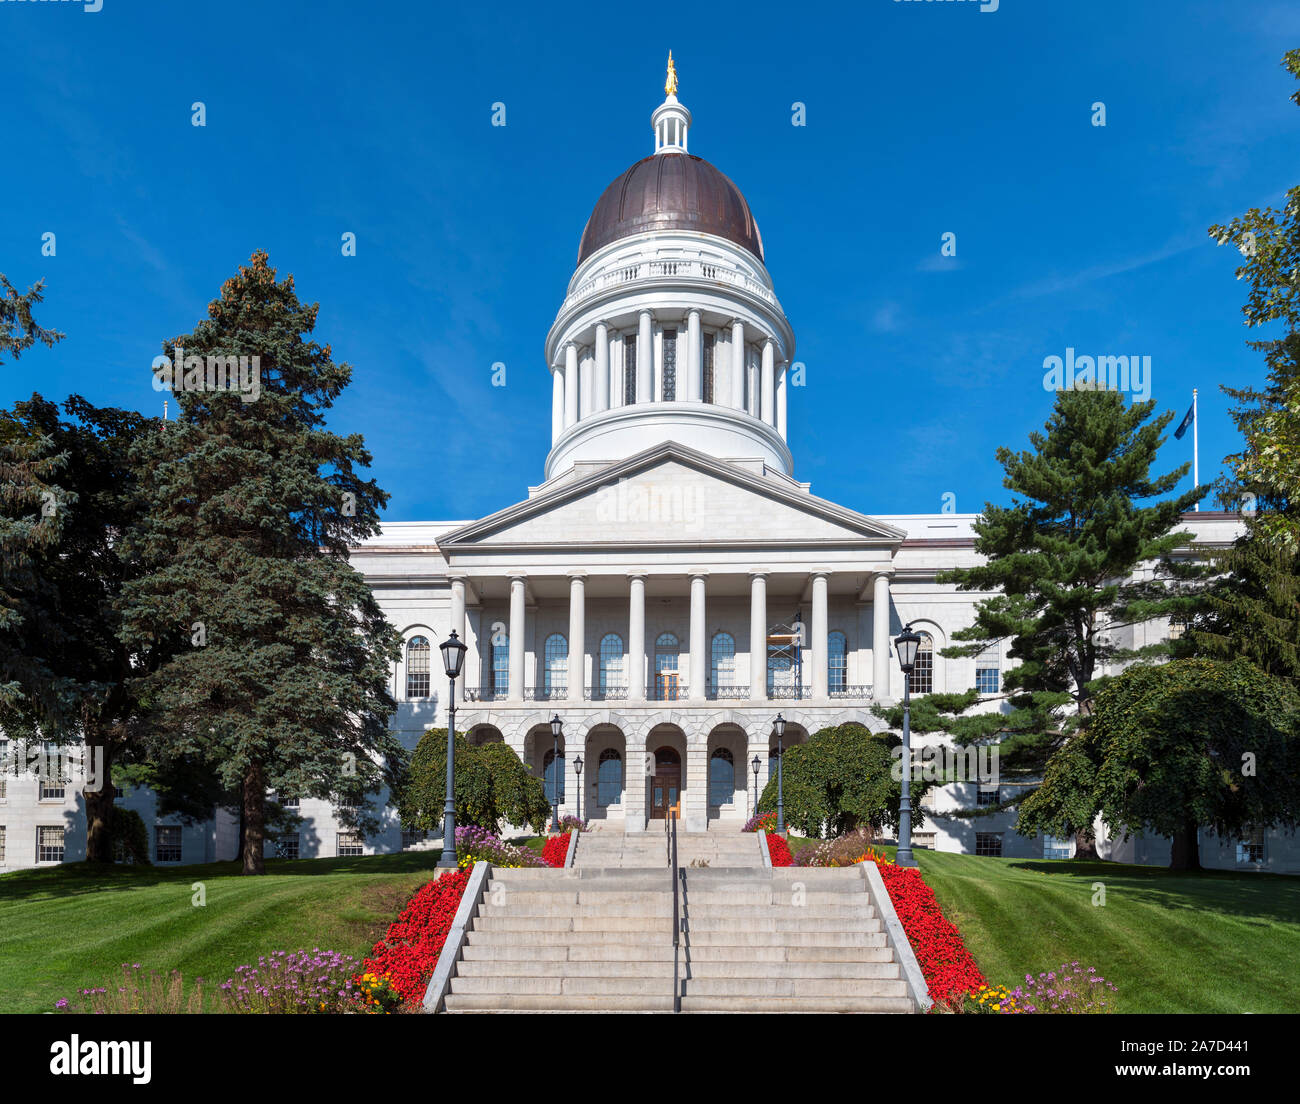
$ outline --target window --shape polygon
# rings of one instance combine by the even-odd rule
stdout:
[[[491,688],[495,696],[502,697],[508,692],[509,672],[509,634],[503,631],[492,635],[491,652]]]
[[[1000,788],[996,786],[990,787],[981,785],[977,791],[976,807],[986,807],[998,805],[1000,802]]]
[[[711,662],[710,673],[711,689],[715,694],[719,687],[731,687],[735,685],[735,640],[731,634],[719,631],[713,636],[711,647]]]
[[[1170,618],[1168,634],[1168,641],[1174,641],[1183,637],[1188,626],[1188,620],[1185,616],[1179,615],[1175,615]]]
[[[566,690],[569,658],[567,640],[562,633],[553,633],[546,638],[544,646],[544,658],[543,687],[546,697],[563,694]]]
[[[548,803],[553,805],[565,803],[564,755],[562,751],[557,757],[554,748],[546,752],[543,762],[543,775],[545,796]],[[556,793],[558,783],[558,799]]]
[[[5,800],[7,797],[7,776],[10,769],[9,756],[9,741],[5,740],[0,740],[0,800]]]
[[[714,807],[733,803],[735,788],[735,774],[734,759],[731,751],[725,748],[716,748],[710,758],[709,781],[709,804]]]
[[[606,749],[600,754],[597,772],[597,806],[604,807],[620,804],[623,785],[623,764],[621,755],[616,749]]]
[[[676,397],[676,373],[677,333],[676,329],[664,329],[662,336],[663,376],[663,401],[673,401]]]
[[[4,826],[0,826],[0,865],[3,865],[5,861],[6,837],[6,829]]]
[[[1261,863],[1265,861],[1265,835],[1263,829],[1252,829],[1237,844],[1236,862],[1240,864],[1249,863]]]
[[[1002,833],[976,833],[976,840],[975,855],[980,856],[1000,857],[1002,853]]]
[[[637,339],[635,335],[623,337],[624,357],[624,403],[630,405],[636,403],[637,365]]]
[[[65,829],[60,826],[37,826],[37,851],[36,858],[37,862],[60,862],[64,861],[65,845]]]
[[[847,638],[843,632],[833,631],[828,634],[828,685],[830,693],[845,692],[847,685]]]
[[[626,688],[627,683],[624,665],[624,645],[622,637],[616,633],[610,633],[603,636],[600,643],[599,676],[599,689],[602,697],[611,689]]]
[[[655,654],[655,697],[659,700],[677,700],[679,689],[679,645],[677,637],[671,633],[663,633],[656,639]]]
[[[115,785],[114,788],[114,793],[115,799],[120,799],[124,797],[125,793],[122,787]]]
[[[300,797],[296,795],[285,795],[279,799],[281,805],[287,809],[296,809],[300,808]]]
[[[1001,688],[999,646],[996,642],[987,646],[976,658],[976,689],[981,694],[998,694]]]
[[[1074,843],[1073,839],[1060,838],[1049,835],[1044,835],[1043,844],[1043,859],[1069,859],[1073,857],[1074,849]]]
[[[41,776],[39,783],[39,800],[45,801],[64,800],[66,795],[66,788],[63,782],[59,780],[51,780]]]
[[[337,857],[355,857],[364,855],[362,839],[359,832],[337,832]]]
[[[921,633],[913,669],[909,677],[910,683],[910,693],[915,694],[928,694],[933,692],[933,639],[928,633]]]
[[[427,830],[410,828],[403,828],[401,834],[401,846],[403,850],[409,849],[424,841],[427,837]]]
[[[430,642],[426,637],[418,636],[412,638],[407,645],[406,696],[408,700],[429,698],[430,694]]]
[[[158,825],[155,829],[156,862],[180,862],[182,854],[181,828],[177,826]]]
[[[300,856],[300,838],[298,834],[280,836],[276,842],[276,853],[278,858],[297,860]]]
[[[703,334],[702,372],[703,376],[702,393],[704,403],[716,403],[717,399],[715,395],[715,376],[714,372],[716,336],[711,333]]]

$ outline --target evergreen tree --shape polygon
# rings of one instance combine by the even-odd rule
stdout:
[[[363,578],[348,564],[349,547],[378,532],[378,514],[388,496],[358,472],[371,462],[360,435],[339,436],[324,428],[325,413],[349,382],[352,369],[311,338],[319,307],[298,301],[292,275],[279,282],[262,251],[229,280],[194,331],[163,345],[175,365],[179,419],[139,441],[136,459],[145,473],[146,510],[128,540],[146,571],[124,589],[125,613],[130,636],[142,650],[179,641],[183,646],[146,681],[158,716],[153,755],[208,764],[225,790],[240,793],[243,871],[262,874],[269,792],[330,797],[351,805],[392,779],[402,750],[386,726],[395,706],[387,688],[400,643]],[[239,387],[219,389],[223,358],[249,357]],[[362,812],[356,823],[371,828],[375,818]]]

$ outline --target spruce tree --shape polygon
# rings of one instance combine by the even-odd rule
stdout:
[[[395,706],[387,687],[400,644],[364,579],[348,564],[349,547],[378,532],[378,514],[388,496],[360,473],[371,461],[360,435],[338,435],[325,428],[325,414],[351,379],[351,368],[311,337],[319,307],[300,303],[291,276],[279,282],[265,252],[257,252],[222,289],[194,331],[163,345],[176,366],[178,419],[140,441],[136,457],[145,472],[146,510],[128,540],[146,571],[124,589],[127,626],[142,649],[159,641],[183,644],[147,681],[159,719],[153,750],[156,757],[208,764],[225,790],[240,793],[243,873],[262,873],[269,788],[281,795],[340,796],[347,805],[378,789],[401,759],[401,747],[386,726]],[[239,390],[216,390],[209,358],[245,357],[252,372]]]

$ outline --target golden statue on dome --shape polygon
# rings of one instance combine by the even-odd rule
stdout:
[[[670,50],[667,69],[667,77],[665,85],[665,93],[671,97],[675,97],[678,86],[678,80],[674,62]]]

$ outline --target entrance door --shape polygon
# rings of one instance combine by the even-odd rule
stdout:
[[[655,772],[651,780],[650,793],[650,819],[666,819],[669,807],[677,804],[679,800],[681,770],[679,754],[673,749],[668,747],[662,747],[655,754]]]

